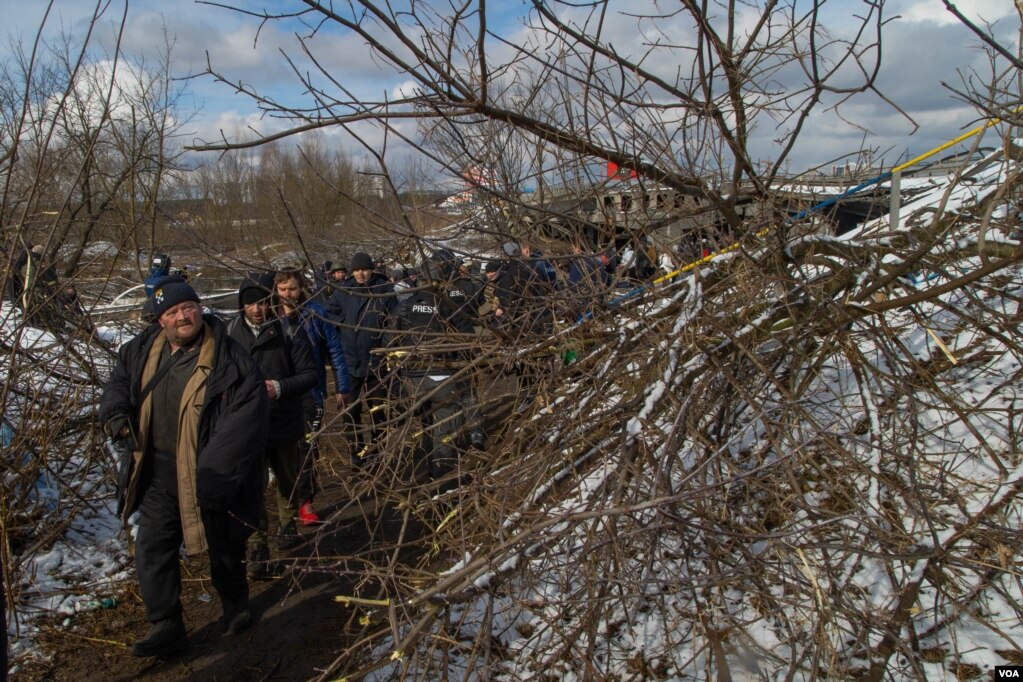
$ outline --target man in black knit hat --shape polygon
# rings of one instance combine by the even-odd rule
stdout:
[[[141,595],[151,627],[147,636],[133,645],[133,655],[144,657],[172,655],[188,646],[182,613],[179,550],[183,542],[187,553],[209,552],[211,581],[222,601],[224,629],[232,635],[252,625],[245,571],[245,542],[262,506],[260,482],[263,468],[262,448],[265,441],[268,403],[262,377],[251,356],[226,334],[225,326],[215,316],[204,316],[197,294],[182,278],[170,277],[154,283],[153,310],[156,322],[119,349],[119,358],[103,391],[99,413],[105,432],[131,450],[131,470],[119,495],[125,528],[134,512],[139,512],[135,559]]]
[[[381,434],[381,425],[386,416],[382,409],[386,399],[386,391],[381,379],[380,356],[371,352],[384,345],[384,334],[397,303],[393,284],[383,275],[374,271],[375,264],[367,253],[359,252],[352,257],[350,268],[352,275],[338,286],[326,306],[329,315],[338,328],[344,350],[352,393],[352,398],[345,423],[352,463],[360,467],[376,447]],[[370,414],[369,438],[361,423],[364,406]]]
[[[274,275],[269,273],[249,275],[241,284],[239,290],[240,315],[228,324],[228,333],[253,355],[262,373],[269,402],[269,431],[262,450],[277,482],[276,498],[279,526],[276,542],[277,550],[288,550],[301,541],[295,522],[302,492],[299,482],[301,458],[297,444],[304,439],[305,429],[302,399],[317,383],[319,375],[308,340],[304,334],[286,335],[280,320],[273,315],[271,298],[274,287]],[[269,548],[267,540],[267,517],[265,507],[260,515],[259,526],[249,540],[249,577],[255,579],[268,577]],[[267,470],[264,466],[264,489],[268,482]]]

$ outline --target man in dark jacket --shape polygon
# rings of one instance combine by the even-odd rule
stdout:
[[[520,246],[506,244],[505,253],[509,255],[494,289],[498,300],[498,307],[494,312],[495,320],[518,340],[522,337],[539,334],[547,337],[551,332],[556,289],[556,274],[551,274],[552,267],[549,262],[533,254],[537,253],[529,242],[523,240]]]
[[[553,331],[555,305],[562,304],[557,295],[556,273],[552,274],[553,267],[533,247],[527,239],[521,239],[518,245],[512,243],[505,246],[505,253],[509,256],[496,283],[495,290],[498,306],[493,313],[497,328],[507,340],[514,344],[529,344],[549,337]],[[534,356],[516,364],[515,369],[518,379],[518,411],[525,410],[541,390],[541,381],[553,372],[554,363],[551,358]]]
[[[492,260],[487,262],[484,268],[484,281],[481,292],[481,301],[479,313],[484,322],[490,323],[496,309],[500,307],[496,292],[496,287],[502,273],[503,265],[502,261],[498,260]]]
[[[298,507],[300,457],[297,444],[304,438],[303,397],[317,384],[318,374],[307,339],[303,334],[287,335],[280,320],[273,316],[271,302],[274,280],[271,272],[248,276],[239,287],[239,316],[228,323],[228,333],[253,355],[264,377],[265,388],[270,402],[269,431],[263,449],[267,463],[274,473],[277,484],[276,500],[280,527],[276,542],[277,550],[290,549],[301,541],[295,523]],[[264,506],[260,518],[259,526],[249,540],[249,577],[265,578],[268,570],[269,552],[266,533],[268,525]],[[264,466],[264,488],[268,482],[267,470]]]
[[[44,261],[44,249],[41,244],[37,244],[28,249],[22,249],[14,263],[7,283],[9,299],[21,308],[28,324],[54,328],[60,326],[60,316],[55,309],[54,299],[59,289],[59,281],[54,265]]]
[[[391,345],[400,349],[394,361],[399,377],[400,394],[408,405],[426,398],[416,414],[423,420],[422,436],[414,456],[413,467],[424,469],[432,480],[443,480],[445,488],[457,485],[457,476],[450,475],[458,468],[459,435],[470,421],[475,421],[475,407],[471,399],[467,381],[452,379],[460,361],[466,360],[464,352],[443,350],[445,343],[451,343],[451,334],[472,334],[474,330],[471,319],[452,304],[446,290],[451,284],[451,263],[434,258],[424,262],[420,268],[420,282],[425,285],[401,303],[396,312]]]
[[[581,245],[576,244],[574,248],[575,257],[569,262],[567,281],[567,303],[569,312],[576,317],[585,313],[603,301],[603,296],[608,284],[607,275],[599,256],[585,254]]]
[[[326,259],[314,273],[314,285],[312,295],[324,299],[328,298],[331,293],[331,286],[333,283],[332,273],[333,269],[333,262]]]
[[[348,408],[347,430],[349,446],[353,464],[360,465],[380,438],[380,424],[386,419],[382,408],[386,397],[380,374],[380,356],[370,352],[383,346],[385,341],[383,335],[396,306],[396,299],[392,285],[386,277],[374,271],[375,264],[368,254],[360,252],[354,255],[351,262],[351,276],[340,285],[330,299],[327,308],[328,314],[338,326],[348,369],[352,400]],[[369,410],[371,423],[371,438],[367,439],[361,420],[364,407]]]
[[[152,629],[133,648],[134,656],[169,656],[188,645],[180,599],[181,585],[179,549],[183,541],[188,554],[208,551],[212,583],[221,600],[227,633],[236,633],[252,625],[245,569],[245,543],[262,505],[260,482],[263,468],[262,447],[265,440],[268,404],[261,373],[249,354],[227,335],[224,325],[213,316],[204,317],[195,291],[180,278],[169,278],[155,285],[153,299],[156,322],[121,348],[117,362],[103,392],[98,415],[107,433],[130,449],[133,466],[123,494],[122,521],[127,529],[132,513],[139,512],[135,559],[140,591]]]
[[[482,303],[483,295],[483,287],[482,283],[474,281],[465,270],[464,261],[447,249],[441,249],[434,254],[432,260],[440,263],[446,273],[450,273],[445,288],[446,294],[455,308],[463,315],[475,322],[479,315],[479,309]]]
[[[321,428],[327,394],[327,381],[326,364],[328,359],[333,370],[335,408],[343,410],[351,390],[344,352],[336,327],[327,320],[324,308],[308,296],[304,277],[300,270],[284,270],[276,274],[274,280],[279,316],[288,336],[304,333],[308,340],[318,376],[317,383],[303,398],[303,411],[306,430],[305,437],[299,447],[302,462],[299,475],[299,492],[296,496],[301,502],[298,509],[298,520],[303,525],[314,525],[321,521],[312,504],[315,487],[314,467],[318,452],[316,433]]]

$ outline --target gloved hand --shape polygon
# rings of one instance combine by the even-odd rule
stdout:
[[[139,449],[131,421],[126,415],[119,415],[107,421],[103,428],[106,434],[121,445],[132,451]]]
[[[129,421],[127,416],[120,415],[112,418],[104,424],[104,430],[106,434],[112,438],[125,438],[128,434],[128,425]]]

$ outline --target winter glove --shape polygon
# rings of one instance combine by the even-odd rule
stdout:
[[[122,415],[111,418],[104,426],[104,431],[112,440],[116,441],[122,446],[132,451],[139,449],[132,425],[131,421],[127,416]]]

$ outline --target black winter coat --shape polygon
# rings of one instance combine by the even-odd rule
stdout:
[[[432,289],[421,289],[403,301],[396,312],[391,345],[399,347],[417,347],[419,351],[411,351],[403,365],[408,375],[429,374],[431,366],[437,366],[447,362],[464,359],[466,354],[462,352],[426,352],[428,346],[444,346],[446,336],[454,333],[471,334],[474,330],[471,319],[452,304],[445,292],[438,292]]]
[[[515,335],[545,333],[549,333],[553,318],[553,308],[556,302],[556,286],[538,266],[538,262],[534,260],[512,259],[507,263],[496,283],[495,292],[503,313],[502,317],[497,319],[498,323]]]
[[[447,295],[454,307],[462,313],[472,319],[477,319],[479,308],[483,301],[483,284],[466,277],[459,277],[452,281],[447,290]]]
[[[390,324],[390,319],[398,305],[393,286],[382,274],[374,273],[366,285],[360,285],[351,276],[336,288],[326,307],[327,313],[338,326],[349,374],[354,377],[366,377],[378,367],[382,357],[369,352],[385,344],[384,331]]]
[[[280,320],[273,320],[263,325],[257,337],[245,322],[244,315],[240,314],[228,323],[228,333],[254,357],[265,379],[279,381],[281,394],[274,400],[270,401],[268,442],[273,445],[284,445],[296,443],[304,437],[305,429],[302,405],[303,396],[316,386],[319,375],[307,338],[304,334],[290,335],[285,334]]]
[[[200,507],[228,510],[245,523],[257,524],[262,500],[263,451],[266,438],[268,403],[262,375],[251,356],[227,335],[225,325],[215,316],[203,316],[213,332],[214,356],[199,417],[196,457],[196,497]],[[136,428],[142,388],[141,379],[151,347],[163,329],[157,324],[153,324],[120,348],[118,360],[104,388],[99,410],[99,419],[105,424],[124,417]]]

